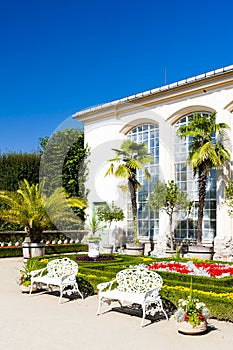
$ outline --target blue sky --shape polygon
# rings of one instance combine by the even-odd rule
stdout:
[[[233,64],[232,27],[233,4],[231,0],[197,0],[193,1],[173,0],[105,0],[42,0],[38,1],[30,0],[1,0],[0,5],[0,151],[31,151],[37,149],[40,137],[50,136],[57,127],[78,110],[164,85],[164,72],[166,68],[166,84],[225,66]]]

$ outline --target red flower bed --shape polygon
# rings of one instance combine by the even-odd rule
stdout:
[[[217,278],[229,276],[233,275],[233,266],[228,264],[219,264],[215,263],[211,264],[207,263],[198,263],[190,261],[186,263],[172,262],[156,262],[151,265],[147,266],[148,269],[155,270],[159,270],[163,271],[180,273],[187,274],[207,276]]]

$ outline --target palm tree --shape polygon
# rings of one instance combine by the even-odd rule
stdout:
[[[27,180],[19,181],[19,188],[16,192],[6,191],[0,191],[0,202],[4,204],[4,208],[0,212],[0,217],[6,222],[10,222],[18,224],[24,227],[27,235],[31,240],[32,242],[39,243],[42,238],[42,232],[46,229],[50,228],[53,224],[59,221],[66,222],[77,221],[77,217],[71,213],[70,207],[74,207],[83,208],[87,206],[84,200],[76,198],[66,198],[66,197],[62,188],[57,188],[51,196],[47,197],[42,193],[41,188],[44,185],[34,184],[30,185]]]
[[[198,175],[198,194],[199,198],[198,213],[197,245],[201,245],[202,239],[202,233],[203,215],[206,192],[206,182],[212,168],[216,168],[223,167],[230,158],[230,154],[223,144],[224,138],[226,139],[225,129],[229,129],[229,126],[225,123],[215,123],[216,115],[216,111],[210,115],[203,115],[199,113],[195,113],[191,116],[187,125],[180,126],[177,131],[178,136],[182,138],[189,137],[191,138],[191,143],[187,162],[192,167],[194,176]],[[219,138],[215,138],[216,134]]]
[[[124,140],[120,148],[121,149],[112,149],[116,152],[116,157],[109,160],[111,162],[110,166],[105,175],[113,175],[119,178],[123,178],[128,180],[128,188],[130,192],[132,210],[133,218],[133,224],[134,238],[135,244],[138,240],[137,235],[137,192],[141,185],[137,179],[137,170],[144,170],[145,178],[149,180],[151,179],[151,175],[146,167],[147,164],[153,161],[152,154],[148,153],[146,144],[138,144],[130,140]],[[118,165],[115,164],[118,163]]]

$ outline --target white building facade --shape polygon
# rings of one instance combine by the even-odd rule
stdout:
[[[174,180],[189,196],[196,204],[190,218],[184,212],[176,216],[174,223],[174,233],[177,240],[195,239],[197,228],[197,208],[198,204],[197,181],[193,177],[192,170],[187,166],[186,161],[188,154],[188,141],[177,138],[176,131],[179,126],[187,123],[190,115],[197,112],[207,114],[216,111],[216,123],[225,122],[230,126],[229,137],[233,139],[233,65],[216,70],[118,100],[81,111],[76,113],[73,117],[83,122],[84,126],[85,139],[91,150],[89,169],[89,178],[86,185],[90,190],[88,201],[91,206],[97,206],[105,202],[114,203],[124,209],[126,217],[125,221],[117,223],[112,232],[114,244],[120,245],[130,238],[130,229],[132,225],[132,217],[129,202],[129,195],[121,189],[122,181],[113,177],[105,177],[106,171],[110,165],[109,160],[115,156],[114,148],[118,149],[124,139],[128,138],[139,143],[147,143],[149,152],[153,153],[154,163],[148,166],[153,178],[151,182],[145,181],[143,174],[139,173],[139,180],[142,186],[138,193],[138,229],[140,241],[144,242],[148,252],[152,249],[165,249],[166,243],[166,237],[169,230],[169,224],[167,214],[150,210],[148,206],[148,198],[153,189],[156,178],[165,181]],[[203,226],[203,241],[207,244],[215,243],[215,251],[220,255],[219,250],[230,253],[233,228],[233,223],[228,214],[228,209],[224,203],[224,193],[225,179],[231,176],[231,168],[225,168],[212,171],[208,181]],[[232,145],[228,144],[228,148],[232,154]]]

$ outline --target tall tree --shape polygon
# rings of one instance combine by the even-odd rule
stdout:
[[[84,133],[82,128],[77,129],[64,129],[53,134],[51,138],[40,138],[40,147],[42,154],[40,170],[40,180],[45,180],[44,191],[47,196],[54,192],[57,187],[64,187],[65,191],[72,197],[76,197],[86,199],[88,191],[85,186],[85,182],[88,174],[88,170],[87,166],[89,153],[90,153],[88,145],[84,145]],[[77,208],[74,210],[84,223],[85,214],[83,209]]]
[[[206,187],[207,179],[212,168],[216,168],[223,167],[230,158],[230,154],[224,145],[224,138],[226,141],[226,130],[230,127],[225,123],[216,123],[216,111],[210,115],[204,115],[200,113],[194,113],[190,118],[188,124],[180,126],[177,131],[178,136],[182,138],[190,137],[190,148],[187,161],[190,165],[192,167],[194,176],[198,175],[198,195],[199,199],[198,212],[198,221],[197,242],[200,246],[202,242],[202,234],[203,216],[206,193]]]
[[[87,195],[84,184],[88,171],[87,167],[88,157],[90,152],[88,146],[84,144],[84,133],[82,128],[77,129],[71,128],[55,132],[50,138],[46,137],[40,139],[40,150],[42,157],[40,171],[40,179],[45,179],[45,186],[48,192],[53,192],[54,189],[62,185],[71,196],[79,196],[83,197]]]
[[[152,155],[148,152],[146,144],[138,144],[134,142],[129,140],[125,140],[121,145],[120,149],[112,149],[116,152],[116,156],[108,161],[111,162],[110,166],[107,171],[105,176],[109,175],[113,175],[119,178],[127,179],[128,183],[128,188],[130,193],[132,210],[133,218],[134,241],[137,242],[138,241],[137,228],[137,192],[141,185],[137,179],[137,170],[144,170],[144,174],[145,178],[150,180],[151,176],[146,166],[153,161]]]
[[[191,201],[188,200],[188,194],[183,191],[179,189],[177,184],[172,180],[167,182],[158,181],[155,183],[153,192],[149,195],[149,205],[150,209],[155,209],[165,211],[169,218],[169,230],[171,246],[171,250],[175,249],[174,248],[173,239],[174,241],[173,226],[173,214],[178,211],[182,210],[187,211],[190,207]]]
[[[24,179],[26,179],[31,183],[38,183],[39,181],[40,154],[35,152],[36,153],[8,152],[10,153],[0,153],[0,189],[5,190],[14,191],[18,189],[18,183]]]

